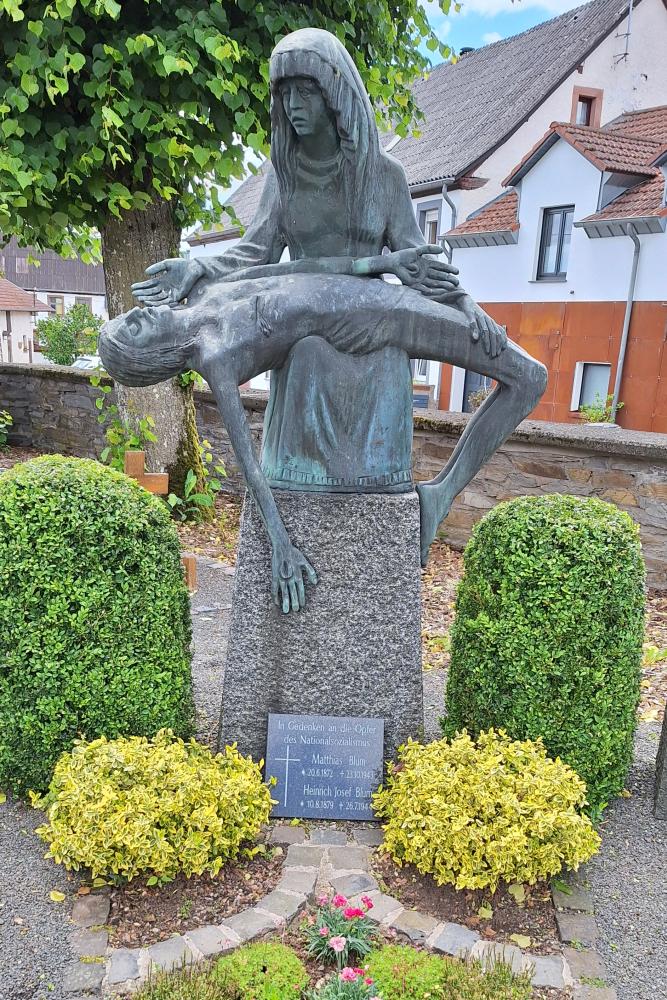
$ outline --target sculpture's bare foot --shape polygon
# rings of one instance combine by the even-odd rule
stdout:
[[[426,566],[430,547],[436,536],[439,526],[449,512],[453,498],[448,497],[444,483],[430,482],[416,484],[420,505],[420,554],[422,567]]]
[[[272,557],[272,597],[275,604],[284,613],[302,610],[306,605],[305,585],[305,579],[313,585],[317,584],[317,576],[312,566],[299,550],[286,539],[274,545]]]

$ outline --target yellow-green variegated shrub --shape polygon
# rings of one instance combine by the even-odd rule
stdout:
[[[152,739],[133,737],[80,743],[59,759],[47,794],[33,803],[46,809],[48,822],[36,831],[50,844],[48,855],[69,869],[87,868],[96,876],[118,876],[129,880],[142,873],[168,880],[181,871],[187,876],[207,872],[214,876],[226,861],[256,853],[252,842],[268,818],[271,805],[270,791],[263,782],[259,766],[230,746],[217,756],[193,740],[186,743],[164,729]]]
[[[437,884],[452,884],[459,889],[489,888],[494,892],[500,880],[529,883],[557,874],[562,868],[576,868],[596,852],[601,841],[588,818],[580,813],[586,801],[584,784],[571,768],[558,759],[549,760],[541,741],[512,741],[503,731],[488,730],[474,742],[464,730],[451,741],[442,740],[426,745],[410,741],[399,752],[400,765],[374,797],[374,810],[384,822],[384,847],[397,863],[413,863],[420,872],[431,874]]]

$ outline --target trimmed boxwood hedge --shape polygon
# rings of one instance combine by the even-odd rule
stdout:
[[[448,736],[465,727],[473,736],[491,727],[503,729],[516,740],[542,737],[550,757],[560,756],[586,781],[589,809],[594,815],[622,789],[632,755],[632,742],[638,701],[644,624],[644,570],[637,526],[625,512],[598,499],[555,494],[520,498],[497,505],[475,528],[464,554],[465,573],[458,589],[443,731]]]
[[[24,794],[28,789],[43,790],[48,785],[56,759],[80,737],[151,735],[167,727],[184,737],[191,735],[193,715],[190,669],[191,628],[188,596],[181,569],[178,537],[164,505],[127,477],[93,461],[49,455],[17,466],[0,476],[0,787]]]

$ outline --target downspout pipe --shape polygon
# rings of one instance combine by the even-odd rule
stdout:
[[[637,273],[641,248],[641,244],[633,224],[628,224],[626,228],[626,234],[633,241],[634,249],[622,332],[617,363],[617,367],[610,413],[610,422],[615,423],[619,403],[619,399],[624,367],[630,325],[633,306]]]
[[[455,204],[448,193],[448,185],[452,182],[454,178],[448,178],[443,182],[442,189],[442,200],[449,206],[451,214],[450,225],[449,229],[455,229],[457,222],[457,209]],[[446,250],[446,255],[449,263],[451,263],[453,255],[453,247],[448,246]],[[444,247],[445,240],[444,236],[441,236],[441,241]]]

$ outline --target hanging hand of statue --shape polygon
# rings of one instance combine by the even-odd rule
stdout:
[[[312,566],[299,550],[287,540],[283,542],[274,544],[272,556],[272,596],[274,604],[284,612],[297,611],[305,607],[306,601],[304,575],[312,585],[317,584],[317,576]]]
[[[163,260],[150,266],[144,272],[150,277],[145,280],[135,283],[131,286],[134,297],[148,305],[156,305],[165,304],[174,306],[187,297],[195,284],[202,276],[204,272],[201,265],[196,259],[190,260],[179,258]]]

